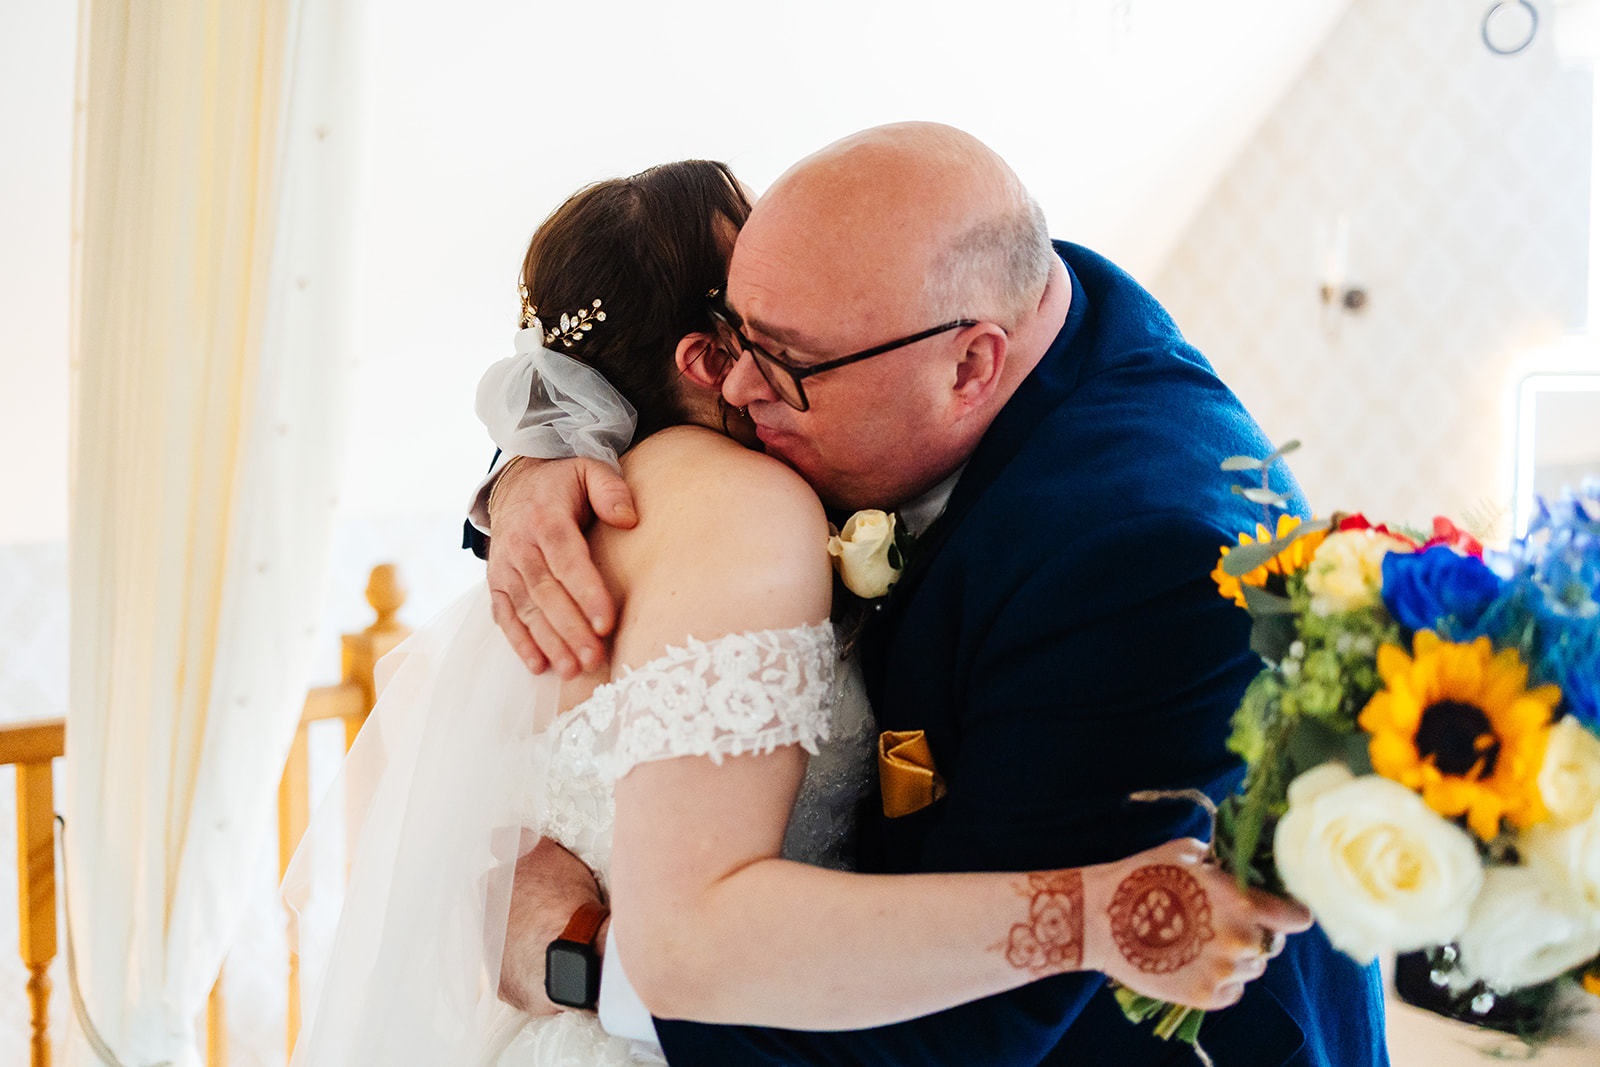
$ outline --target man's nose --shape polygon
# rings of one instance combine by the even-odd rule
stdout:
[[[722,382],[722,393],[725,400],[734,407],[743,408],[754,402],[763,401],[775,401],[779,399],[756,365],[754,356],[745,355],[733,362]]]

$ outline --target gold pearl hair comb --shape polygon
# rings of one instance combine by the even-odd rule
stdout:
[[[594,323],[606,321],[606,314],[602,307],[602,300],[597,298],[590,305],[574,314],[562,313],[556,327],[544,333],[544,345],[548,348],[559,340],[565,348],[569,348],[591,330]],[[531,303],[528,290],[524,284],[518,286],[522,307],[521,327],[527,329],[542,324],[538,317],[538,308]]]

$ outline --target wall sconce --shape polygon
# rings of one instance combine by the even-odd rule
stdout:
[[[1363,310],[1368,302],[1368,295],[1365,289],[1347,284],[1349,233],[1349,216],[1340,214],[1331,230],[1323,223],[1316,227],[1317,261],[1320,300],[1323,307],[1323,322],[1325,330],[1332,335],[1337,335],[1340,312],[1357,313]]]

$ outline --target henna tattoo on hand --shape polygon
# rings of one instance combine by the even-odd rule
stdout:
[[[1207,896],[1196,879],[1180,866],[1152,865],[1136,869],[1120,883],[1108,908],[1111,935],[1123,957],[1144,973],[1169,974],[1192,962],[1199,954],[1204,943],[1212,939],[1211,910]]]
[[[1006,960],[1015,968],[1030,970],[1038,977],[1078,968],[1081,964],[1083,952],[1083,883],[1081,874],[1077,869],[1053,872],[1028,874],[1029,917],[1027,922],[1013,925],[1005,949]]]

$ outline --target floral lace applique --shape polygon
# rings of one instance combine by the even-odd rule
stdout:
[[[723,756],[772,751],[779,746],[798,743],[813,755],[829,735],[828,698],[834,675],[835,649],[831,625],[728,635],[706,643],[690,637],[684,648],[675,648],[595,692],[588,717],[598,731],[617,723],[615,746],[606,770],[614,783],[640,762],[703,754],[719,764]]]
[[[661,656],[596,689],[589,699],[561,716],[551,757],[545,828],[599,873],[608,868],[615,782],[639,763],[685,756],[707,756],[719,764],[724,756],[770,752],[783,745],[799,744],[814,756],[830,737],[834,705],[836,646],[831,625],[821,625],[727,635],[708,642],[690,638],[682,648],[671,647]]]

